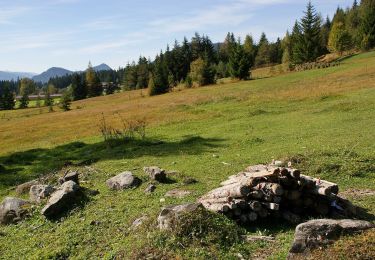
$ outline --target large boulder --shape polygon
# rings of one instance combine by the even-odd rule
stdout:
[[[28,210],[29,202],[24,200],[12,197],[6,197],[0,205],[0,224],[6,224],[4,225],[16,223],[21,220],[25,217],[27,216]]]
[[[73,181],[78,184],[79,184],[79,173],[74,171],[69,171],[71,172],[66,173],[63,177],[59,178],[58,182],[60,183],[58,184],[62,184],[68,181]]]
[[[19,195],[28,193],[30,189],[32,186],[40,184],[41,183],[37,180],[33,180],[19,185],[16,187],[16,193]]]
[[[351,234],[375,227],[372,223],[366,221],[346,219],[342,220],[324,219],[318,219],[316,220],[312,220],[301,224],[296,227],[296,229],[294,241],[289,253],[288,259],[293,259],[301,254],[309,253],[310,250],[319,247],[328,245],[339,239],[343,235]]]
[[[121,190],[138,187],[141,183],[141,180],[132,174],[132,173],[128,171],[122,173],[107,180],[106,183],[109,188],[113,190]]]
[[[48,218],[54,217],[62,213],[66,210],[72,207],[76,201],[75,200],[77,193],[79,190],[79,185],[72,181],[68,181],[64,183],[63,183],[61,187],[56,191],[52,194],[48,201],[46,206],[42,209],[41,213]]]
[[[167,176],[166,175],[165,170],[162,169],[156,166],[151,166],[149,167],[145,167],[143,168],[144,172],[148,174],[151,180],[155,180],[159,182],[164,182],[167,180]]]
[[[162,230],[168,230],[172,228],[175,223],[179,221],[179,216],[180,216],[185,213],[188,213],[196,211],[201,208],[203,208],[202,204],[198,203],[188,203],[190,204],[185,204],[172,206],[168,206],[163,208],[160,213],[157,220],[158,222],[158,227]]]
[[[49,185],[35,185],[31,187],[29,193],[30,197],[30,201],[36,203],[41,203],[42,201],[43,200],[48,198],[55,190],[55,188]]]

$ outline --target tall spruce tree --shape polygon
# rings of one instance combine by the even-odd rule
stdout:
[[[246,35],[245,40],[243,46],[244,50],[244,54],[245,54],[247,59],[249,60],[250,66],[252,66],[254,65],[256,50],[256,46],[254,45],[254,41],[251,35]]]
[[[321,27],[321,19],[317,14],[311,2],[309,2],[304,16],[299,23],[300,36],[299,34],[296,38],[296,41],[293,48],[293,61],[298,64],[306,62],[311,62],[316,60],[316,58],[320,56],[322,52],[321,47],[320,31]]]
[[[72,96],[73,100],[78,100],[85,99],[87,95],[87,89],[84,81],[79,73],[74,73],[72,76],[72,85],[71,83],[72,91]]]
[[[0,88],[0,110],[10,110],[14,109],[15,105],[15,99],[14,94],[11,89],[10,84],[9,82],[4,82]]]
[[[99,78],[96,73],[91,64],[91,62],[89,62],[89,64],[85,74],[85,80],[87,87],[87,91],[88,97],[94,97],[102,95],[103,91],[103,88]]]
[[[29,101],[29,97],[27,93],[25,92],[24,92],[19,101],[20,102],[19,107],[20,109],[24,109],[28,107]]]
[[[269,47],[269,43],[265,33],[263,32],[260,39],[258,46],[258,50],[257,55],[255,59],[255,65],[258,67],[263,66],[270,63]]]

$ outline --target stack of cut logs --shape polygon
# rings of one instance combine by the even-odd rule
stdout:
[[[279,167],[272,165],[257,165],[250,166],[243,172],[229,177],[229,179],[221,183],[221,187],[211,191],[198,200],[206,208],[212,211],[222,213],[231,218],[243,224],[253,222],[259,219],[269,217],[280,217],[292,223],[299,223],[305,217],[310,216],[351,217],[356,214],[354,206],[348,201],[337,196],[339,189],[337,184],[303,175],[296,169]]]

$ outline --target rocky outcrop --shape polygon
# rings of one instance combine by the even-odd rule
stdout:
[[[325,219],[318,219],[316,220],[312,220],[301,224],[296,227],[295,238],[289,254],[288,259],[294,259],[302,254],[306,254],[312,249],[331,244],[340,238],[340,236],[354,233],[358,232],[375,227],[372,223],[366,221],[346,219],[341,220]]]
[[[55,190],[55,188],[49,185],[33,185],[30,189],[29,193],[30,197],[30,201],[36,203],[41,203],[42,201],[43,200],[48,198]]]
[[[132,174],[132,173],[128,171],[120,174],[107,180],[106,183],[109,188],[113,190],[121,190],[138,187],[141,183],[141,180]]]
[[[156,186],[152,184],[149,184],[145,190],[145,193],[152,193],[156,190]]]
[[[23,219],[23,218],[27,216],[28,210],[29,202],[24,200],[12,197],[6,197],[0,205],[0,224],[6,224],[4,225],[16,223]]]
[[[68,182],[63,183],[61,187],[56,191],[52,194],[48,201],[46,206],[42,209],[41,213],[48,218],[51,218],[57,216],[72,207],[76,201],[75,201],[77,193],[79,190],[79,185],[72,181],[66,181]]]
[[[191,203],[189,204],[185,204],[173,206],[168,206],[163,208],[160,213],[157,220],[158,222],[158,227],[162,230],[167,230],[171,229],[173,225],[179,221],[179,218],[182,214],[196,211],[200,208],[203,208],[202,204],[198,203]]]

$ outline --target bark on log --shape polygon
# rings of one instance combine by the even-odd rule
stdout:
[[[339,188],[337,184],[323,180],[318,179],[310,177],[311,176],[301,175],[300,178],[304,183],[308,183],[311,186],[313,182],[313,187],[306,189],[310,192],[321,195],[325,196],[329,196],[332,194],[338,194],[339,190]]]
[[[265,209],[263,208],[257,213],[260,218],[266,218],[268,215],[268,211]]]
[[[256,199],[262,199],[263,195],[264,195],[262,191],[260,190],[254,190],[253,192],[252,190],[248,196],[249,198]]]
[[[253,211],[257,212],[261,210],[262,208],[262,206],[260,202],[258,201],[249,201],[249,206]]]
[[[284,191],[283,187],[279,184],[277,183],[261,182],[263,183],[259,183],[256,187],[253,188],[255,189],[264,191],[264,193],[268,194],[270,193],[274,195],[279,196],[283,195]]]
[[[218,188],[213,190],[199,199],[203,200],[210,199],[224,198],[228,197],[237,198],[242,198],[248,195],[251,191],[251,190],[248,186],[241,184],[232,184],[234,185],[230,185]]]
[[[282,217],[287,221],[294,224],[297,224],[301,222],[301,220],[300,216],[297,215],[289,211],[283,211],[282,213]]]

